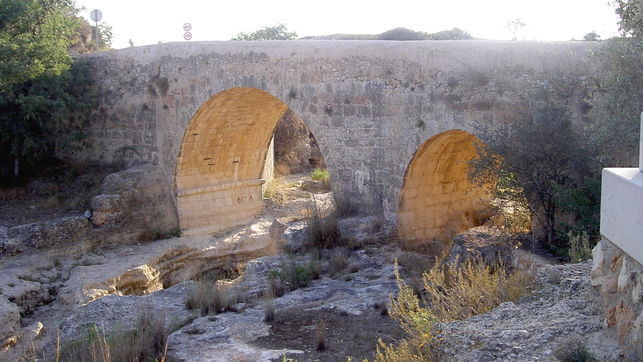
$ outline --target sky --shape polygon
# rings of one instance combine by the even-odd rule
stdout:
[[[468,32],[476,38],[503,40],[509,40],[514,36],[507,26],[508,21],[520,18],[525,26],[517,35],[518,40],[533,40],[550,41],[580,39],[589,32],[595,31],[604,39],[618,34],[618,18],[608,0],[459,0],[455,1],[417,0],[320,0],[316,1],[296,0],[242,0],[238,1],[196,0],[76,0],[77,6],[86,8],[80,14],[88,19],[91,9],[100,9],[103,14],[102,22],[112,26],[114,37],[112,47],[117,49],[129,46],[129,39],[137,46],[166,42],[183,41],[183,23],[192,23],[192,41],[229,40],[240,32],[250,32],[265,27],[285,23],[290,31],[296,31],[299,37],[339,33],[362,34],[378,34],[397,27],[403,27],[430,33],[457,27]]]

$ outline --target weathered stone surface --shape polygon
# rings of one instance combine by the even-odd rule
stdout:
[[[106,256],[112,259],[109,263],[94,265],[80,265],[72,270],[68,281],[58,294],[58,299],[63,303],[69,305],[83,305],[110,294],[143,295],[194,277],[203,271],[204,266],[211,268],[223,267],[232,260],[241,262],[267,255],[274,255],[282,248],[285,241],[283,235],[284,225],[274,220],[261,219],[245,227],[225,235],[213,237],[196,236],[169,239],[139,246],[132,246],[131,252],[125,253],[122,249],[118,255]]]
[[[57,219],[47,222],[19,225],[8,229],[7,234],[7,245],[11,247],[4,247],[10,250],[13,248],[19,251],[23,251],[27,249],[35,249],[59,247],[72,245],[86,236],[91,229],[91,225],[87,219],[83,216],[72,216]]]
[[[228,313],[197,319],[169,337],[168,357],[182,361],[268,361],[282,356],[284,352],[297,354],[299,351],[269,350],[255,346],[252,342],[259,337],[268,335],[271,327],[264,322],[264,308],[261,304],[242,313]],[[293,308],[302,309],[307,311],[328,310],[356,315],[373,310],[375,305],[384,305],[390,295],[395,293],[397,288],[394,278],[393,267],[381,257],[370,257],[362,251],[350,256],[361,267],[357,272],[350,274],[351,278],[339,279],[325,278],[313,281],[308,287],[298,289],[283,296],[272,300],[273,305],[277,314]],[[268,278],[270,271],[277,268],[283,262],[289,262],[282,256],[269,256],[250,261],[242,278],[234,288],[248,298],[262,297],[268,285]],[[309,261],[307,257],[297,257],[294,262],[305,263]]]
[[[91,220],[94,225],[99,227],[102,234],[102,239],[115,243],[130,242],[138,237],[141,233],[153,230],[164,232],[177,229],[176,210],[167,196],[170,191],[161,181],[163,177],[157,168],[151,164],[136,162],[133,166],[125,170],[106,175],[102,185],[102,194],[94,197],[91,204],[93,211]]]
[[[375,217],[369,216],[371,217],[352,217],[339,219],[337,224],[340,235],[344,238],[359,245],[382,235],[386,230],[381,220]]]
[[[94,197],[91,202],[91,206],[93,210],[101,212],[110,213],[116,212],[121,210],[123,206],[123,201],[121,196],[117,194],[115,195],[107,195],[103,194]]]
[[[15,342],[17,338],[17,333],[20,326],[20,316],[19,309],[17,305],[8,301],[4,296],[0,295],[0,352],[8,345]]]
[[[29,315],[38,307],[49,302],[53,299],[48,290],[44,285],[36,281],[21,279],[24,278],[33,278],[27,275],[21,275],[14,279],[11,275],[7,275],[0,277],[0,293],[4,296],[11,302],[15,304],[19,307],[20,313],[22,316]]]
[[[560,276],[554,282],[542,268],[537,274],[542,287],[535,295],[526,297],[516,302],[505,302],[490,312],[461,321],[444,324],[441,336],[446,339],[440,351],[446,361],[498,361],[555,360],[554,351],[559,348],[571,349],[579,346],[566,344],[569,336],[578,336],[595,358],[602,361],[622,360],[623,353],[612,333],[604,331],[600,306],[592,289],[589,278],[590,263],[554,265],[550,268]]]
[[[109,223],[115,224],[123,220],[123,212],[106,212],[96,211],[92,213],[91,220],[94,226],[102,226]]]
[[[270,326],[263,322],[264,310],[260,307],[247,310],[242,314],[228,313],[220,315],[200,318],[195,320],[191,324],[172,334],[168,340],[168,356],[170,360],[203,362],[208,361],[269,361],[280,358],[284,352],[295,353],[299,351],[279,350],[270,350],[254,346],[250,344],[255,339],[262,336],[268,335]]]

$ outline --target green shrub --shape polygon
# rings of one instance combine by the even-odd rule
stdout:
[[[319,278],[321,271],[321,267],[318,261],[314,261],[304,264],[298,264],[291,260],[292,261],[283,262],[278,269],[271,270],[269,274],[269,279],[278,279],[287,285],[291,291],[300,288],[308,286],[313,279]]]
[[[329,184],[330,180],[330,175],[328,170],[326,169],[319,169],[317,168],[312,171],[311,175],[311,179],[315,181],[320,181],[324,183],[325,184]]]

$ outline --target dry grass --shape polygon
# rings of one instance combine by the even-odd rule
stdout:
[[[332,277],[337,277],[345,275],[349,266],[348,251],[344,248],[337,248],[332,251],[329,260],[328,268],[328,272]]]
[[[332,212],[328,215],[323,215],[317,206],[317,205],[314,195],[312,201],[307,208],[305,220],[307,228],[307,244],[312,248],[331,248],[341,246],[343,246],[344,242],[340,237],[337,222],[337,218],[334,212]]]
[[[276,177],[268,182],[264,191],[264,198],[269,199],[276,204],[282,204],[287,201],[291,200],[291,195],[290,197],[291,190],[297,186],[297,184],[292,182],[287,182],[285,177]]]
[[[503,302],[516,300],[532,290],[535,278],[529,273],[519,270],[511,271],[502,264],[492,267],[481,262],[468,260],[458,264],[457,261],[448,265],[436,265],[423,273],[423,289],[420,297],[404,281],[400,276],[396,259],[396,277],[399,289],[398,296],[390,299],[390,315],[400,322],[401,326],[408,335],[407,339],[396,346],[379,342],[375,360],[380,361],[437,360],[435,348],[439,343],[434,330],[435,323],[463,319],[479,314],[487,312]]]
[[[316,336],[316,350],[318,351],[322,351],[326,350],[327,346],[326,337],[326,327],[325,323],[322,322],[317,324],[316,329],[315,338]]]
[[[404,251],[398,253],[396,258],[399,265],[403,267],[405,272],[407,285],[411,288],[418,297],[420,296],[423,288],[423,273],[431,268],[436,262],[436,258],[427,255],[414,252]]]
[[[134,330],[119,330],[106,334],[95,325],[90,326],[85,337],[67,342],[61,346],[57,346],[56,361],[83,362],[87,361],[96,362],[119,362],[142,361],[164,361],[167,348],[167,338],[172,330],[165,327],[165,320],[164,316],[146,309],[140,315]]]
[[[270,323],[274,321],[276,315],[274,301],[273,289],[269,289],[264,292],[263,300],[264,299],[263,307],[264,309],[264,322]]]
[[[191,287],[186,298],[185,303],[186,309],[198,309],[202,316],[230,311],[232,306],[238,303],[239,299],[237,293],[232,293],[229,287],[211,280],[206,279],[198,282]]]

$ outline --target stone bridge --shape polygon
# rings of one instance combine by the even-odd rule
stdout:
[[[476,225],[482,220],[486,204],[485,195],[466,180],[466,163],[475,153],[476,125],[500,125],[512,121],[516,111],[525,108],[527,98],[540,88],[550,88],[559,103],[568,108],[575,122],[581,122],[586,111],[587,84],[592,71],[589,42],[529,42],[453,41],[392,42],[376,41],[267,41],[263,42],[215,42],[171,43],[105,52],[83,56],[92,62],[101,97],[99,113],[90,130],[91,151],[84,154],[85,159],[101,162],[153,163],[159,175],[162,206],[170,222],[184,230],[215,231],[245,222],[261,210],[263,173],[274,128],[288,108],[304,121],[317,140],[331,176],[332,188],[339,207],[344,211],[378,216],[399,228],[400,234],[407,239],[439,238],[443,233]]]

